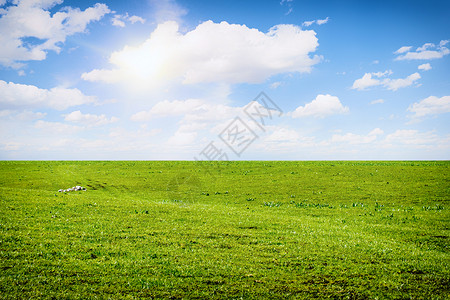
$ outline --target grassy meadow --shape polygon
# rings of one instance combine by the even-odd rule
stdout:
[[[270,161],[214,162],[90,162],[86,161],[42,162],[5,162],[0,162],[0,299],[54,298],[59,299],[132,299],[144,298],[167,299],[299,299],[322,298],[347,299],[450,299],[450,162],[278,162]],[[61,193],[57,192],[76,185],[86,187],[87,191]]]

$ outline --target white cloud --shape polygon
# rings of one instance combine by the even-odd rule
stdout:
[[[327,18],[325,19],[319,20],[321,19],[316,20],[316,22],[318,25],[322,25],[327,23],[329,21],[329,17],[325,17]]]
[[[267,142],[283,142],[294,141],[299,140],[300,136],[296,130],[286,128],[282,127],[275,127],[274,129],[272,125],[272,133],[265,138],[264,141]]]
[[[377,86],[381,85],[390,90],[396,91],[397,89],[402,88],[413,85],[417,80],[421,78],[420,74],[416,72],[410,75],[405,78],[393,79],[388,78],[382,79],[377,79],[372,77],[376,77],[381,78],[392,74],[392,71],[388,70],[389,71],[381,72],[369,73],[365,73],[362,78],[355,80],[353,84],[352,89],[360,90],[364,90],[370,87]]]
[[[416,82],[414,81],[416,81],[421,78],[420,74],[416,72],[403,79],[387,79],[383,81],[383,83],[387,89],[395,91],[400,88],[402,88],[410,86]]]
[[[125,22],[129,22],[132,24],[139,22],[143,24],[144,24],[146,20],[141,17],[135,15],[131,16],[127,15],[129,14],[127,12],[125,15],[115,14],[111,20],[113,26],[121,27],[125,27],[126,26]]]
[[[86,31],[86,27],[90,22],[100,20],[104,15],[110,12],[109,8],[104,4],[97,4],[82,11],[77,8],[65,7],[52,15],[49,10],[56,5],[62,3],[62,0],[45,0],[41,1],[31,0],[18,0],[12,2],[13,5],[6,7],[3,12],[0,19],[0,56],[0,64],[5,66],[18,68],[24,65],[20,62],[32,60],[45,60],[47,51],[51,50],[58,53],[61,49],[60,44],[65,42],[67,36]]]
[[[422,46],[417,48],[416,51],[419,52],[426,51],[427,49],[434,48],[435,46],[435,44],[431,43],[426,43]]]
[[[291,153],[293,152],[298,153],[299,149],[306,151],[312,147],[316,150],[322,145],[317,142],[314,137],[307,136],[303,136],[299,131],[288,127],[282,126],[267,126],[266,128],[268,135],[261,137],[261,140],[257,141],[255,145],[256,151],[260,152],[262,151],[270,153],[276,153],[277,157],[281,153]]]
[[[327,94],[328,95],[318,95],[312,102],[308,103],[304,106],[300,106],[294,111],[290,114],[294,118],[298,118],[302,117],[311,116],[322,118],[330,115],[347,113],[349,110],[349,108],[342,105],[338,97]]]
[[[0,110],[0,119],[5,118],[9,120],[7,121],[23,121],[21,122],[31,121],[44,118],[47,114],[47,113],[38,112],[34,112],[29,110],[22,111],[20,112],[13,110]]]
[[[175,134],[168,139],[167,143],[172,146],[183,146],[192,145],[197,137],[197,133],[195,132],[187,132],[180,130],[179,130],[175,132]]]
[[[122,19],[121,21],[121,16],[119,15],[115,15],[111,21],[113,26],[120,27],[125,27],[125,23]]]
[[[187,99],[189,100],[179,101],[181,100],[169,101],[165,100],[154,105],[151,110],[147,111],[142,111],[132,115],[131,120],[134,121],[148,121],[156,117],[174,116],[179,115],[184,115],[190,113],[194,113],[199,110],[202,106],[207,105],[205,101],[197,99]]]
[[[397,54],[401,54],[407,52],[409,52],[412,48],[412,46],[404,46],[398,49],[398,50],[393,53]]]
[[[7,117],[5,116],[10,116],[13,112],[14,111],[8,110],[0,110],[0,118]]]
[[[67,121],[81,124],[87,126],[100,126],[116,122],[118,121],[118,118],[112,116],[109,120],[104,114],[100,115],[90,114],[84,114],[80,112],[82,111],[77,110],[79,111],[73,111],[72,113],[65,115],[65,121]]]
[[[282,82],[276,81],[278,82],[273,82],[270,86],[271,89],[275,89],[282,85]]]
[[[0,104],[10,107],[41,107],[43,106],[59,110],[63,110],[73,106],[97,102],[97,98],[93,96],[86,96],[79,90],[75,88],[73,89],[69,89],[57,87],[50,89],[41,89],[35,86],[31,85],[18,84],[10,82],[8,83],[4,81],[0,80]]]
[[[421,70],[427,71],[432,69],[431,65],[428,63],[424,63],[426,64],[422,64],[418,66],[418,69]]]
[[[216,128],[214,126],[221,122],[228,122],[233,118],[240,115],[243,115],[243,107],[235,107],[223,104],[218,104],[210,103],[204,100],[196,99],[186,99],[188,100],[163,101],[156,104],[149,111],[141,111],[131,116],[131,121],[143,122],[147,122],[159,117],[182,117],[180,123],[180,128],[184,128],[185,132],[189,127],[193,132],[208,125],[213,132]],[[219,124],[220,132],[226,124]]]
[[[201,131],[203,138],[213,134],[216,138],[218,133],[222,132],[230,123],[237,116],[241,117],[252,130],[260,130],[254,122],[249,120],[244,113],[244,107],[234,106],[218,103],[213,103],[200,99],[186,99],[188,100],[163,101],[156,104],[149,110],[145,111],[141,111],[131,116],[131,120],[141,122],[146,122],[154,120],[159,117],[176,117],[180,119],[176,122],[178,128],[176,131],[166,142],[168,146],[183,146],[198,147],[199,141],[197,140]],[[256,105],[252,101],[249,105]]]
[[[182,17],[188,13],[188,10],[179,5],[175,0],[149,0],[152,7],[153,15],[153,19],[155,19],[157,23],[161,23],[167,21],[175,21],[180,22],[182,21]]]
[[[384,100],[382,99],[376,99],[378,100],[374,100],[369,103],[372,105],[376,104],[380,104],[384,103]]]
[[[369,136],[376,135],[380,135],[384,134],[384,131],[379,128],[377,128],[373,129],[370,133],[369,131]]]
[[[370,143],[376,140],[378,136],[384,134],[383,130],[379,128],[375,128],[370,132],[366,135],[359,135],[351,133],[348,133],[344,135],[340,135],[336,134],[332,136],[331,141],[337,143],[359,144],[365,144]]]
[[[362,78],[355,80],[351,89],[364,90],[370,87],[380,85],[382,84],[381,80],[372,78],[372,74],[370,73],[365,73]]]
[[[415,114],[414,117],[422,117],[428,115],[434,115],[439,114],[446,113],[450,112],[450,96],[444,96],[440,98],[435,96],[431,96],[419,102],[411,104],[407,110]]]
[[[58,122],[51,122],[40,120],[39,120],[35,123],[34,127],[44,132],[50,136],[54,134],[59,135],[63,135],[68,136],[73,135],[84,129],[81,127]]]
[[[446,55],[450,54],[450,50],[444,46],[449,42],[446,40],[442,40],[437,47],[434,43],[426,43],[422,46],[417,48],[415,51],[411,51],[412,47],[403,47],[396,51],[395,54],[403,54],[396,57],[396,60],[424,60],[437,59],[441,58]]]
[[[271,76],[276,74],[290,72],[309,72],[312,66],[321,60],[319,56],[310,57],[309,54],[315,51],[318,45],[315,31],[304,31],[293,25],[278,25],[271,28],[267,34],[255,29],[251,29],[244,25],[230,24],[226,22],[216,23],[208,21],[199,25],[193,30],[184,34],[180,33],[176,22],[167,22],[159,25],[147,40],[137,47],[126,46],[123,50],[111,54],[110,61],[116,68],[110,69],[98,69],[82,74],[82,78],[89,81],[124,82],[131,84],[140,84],[145,87],[158,87],[162,83],[172,80],[181,80],[186,84],[192,84],[206,82],[235,83],[260,83]]]
[[[321,25],[325,24],[329,21],[329,17],[325,18],[327,19],[321,19],[310,21],[306,21],[302,23],[302,26],[307,27],[308,27],[314,24]]]
[[[285,4],[286,4],[288,8],[288,11],[284,14],[287,15],[288,15],[293,12],[292,3],[293,0],[281,0],[280,2],[281,3],[279,4],[283,6]]]
[[[390,134],[386,137],[385,142],[386,147],[390,147],[396,144],[403,145],[424,147],[428,148],[433,146],[442,141],[434,132],[420,132],[417,130],[396,130],[394,133]]]
[[[307,27],[308,27],[314,24],[321,25],[328,23],[329,19],[329,17],[326,17],[326,19],[321,19],[310,21],[306,21],[302,23],[302,26]]]
[[[13,142],[8,142],[4,143],[1,143],[4,145],[1,149],[5,151],[16,151],[20,149],[22,145],[21,143]]]
[[[371,73],[371,74],[379,78],[384,77],[390,75],[394,74],[393,73],[391,70],[387,70],[383,72],[380,72],[382,71]]]
[[[31,112],[33,111],[25,110],[27,111],[20,112],[11,117],[15,120],[22,121],[31,121],[44,118],[47,114],[48,113],[35,112]]]
[[[129,17],[128,16],[128,20],[133,24],[139,22],[142,24],[144,24],[146,20],[144,18],[134,15]]]
[[[384,82],[378,79],[373,78],[372,76],[379,78],[387,76],[392,74],[393,73],[391,70],[387,70],[383,72],[379,71],[380,72],[365,73],[362,78],[355,80],[353,84],[352,89],[363,90],[368,88],[374,86],[382,85]]]

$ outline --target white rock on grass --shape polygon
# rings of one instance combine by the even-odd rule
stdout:
[[[65,192],[78,191],[82,191],[80,190],[86,191],[86,188],[81,186],[76,186],[71,188],[65,189],[59,189],[58,192]]]

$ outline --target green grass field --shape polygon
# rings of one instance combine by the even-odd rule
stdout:
[[[0,162],[0,298],[113,299],[154,298],[253,299],[306,298],[379,299],[450,299],[450,162],[268,162],[205,162],[201,164],[193,162]],[[85,186],[88,190],[58,194],[58,190],[76,185]]]

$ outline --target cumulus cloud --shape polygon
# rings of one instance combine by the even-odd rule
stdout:
[[[428,63],[424,64],[422,64],[418,66],[419,71],[420,70],[427,71],[432,69],[431,65]]]
[[[325,24],[329,21],[329,17],[326,17],[326,19],[321,19],[310,21],[306,21],[302,23],[302,26],[307,27],[308,27],[314,24],[321,25]]]
[[[115,15],[111,20],[112,25],[118,27],[122,27],[122,28],[126,26],[125,23],[121,18],[123,16],[119,15]]]
[[[382,135],[385,133],[379,128],[375,128],[370,132],[366,135],[361,135],[350,133],[343,135],[336,134],[332,136],[331,141],[334,142],[338,143],[359,144],[365,144],[370,143],[376,140],[378,135]]]
[[[373,74],[369,73],[365,73],[362,78],[355,80],[351,89],[364,90],[370,87],[377,86],[382,84],[381,80],[373,78],[372,79]]]
[[[416,72],[410,75],[405,78],[394,79],[388,78],[380,79],[384,77],[391,75],[393,71],[389,71],[381,72],[369,73],[365,73],[362,78],[355,80],[353,84],[352,89],[361,90],[365,90],[371,87],[378,86],[383,86],[389,90],[397,91],[400,88],[402,88],[413,85],[417,80],[421,78],[420,74]]]
[[[61,49],[60,44],[65,42],[67,36],[86,31],[86,27],[90,22],[99,20],[110,11],[107,5],[98,3],[82,11],[78,8],[66,7],[62,8],[58,12],[51,14],[49,10],[55,6],[62,3],[63,0],[19,0],[11,2],[13,4],[5,8],[0,16],[0,45],[0,64],[4,66],[18,68],[22,66],[24,61],[35,60],[45,60],[48,51],[54,51],[58,53]]]
[[[402,47],[395,52],[394,53],[399,55],[394,59],[399,60],[424,60],[437,59],[441,58],[446,55],[450,54],[450,50],[445,46],[450,41],[446,40],[442,40],[438,45],[431,43],[426,43],[422,46],[417,48],[415,51],[411,51],[412,47],[410,46],[406,47]]]
[[[94,126],[100,126],[116,122],[118,121],[118,118],[114,117],[112,117],[108,119],[104,114],[99,115],[91,114],[84,114],[80,112],[82,111],[77,110],[79,111],[74,111],[69,114],[65,115],[65,121],[73,122],[76,123],[84,125],[89,127]]]
[[[125,15],[115,14],[111,20],[112,25],[118,27],[125,27],[126,25],[125,21],[126,22],[130,22],[132,24],[139,22],[143,24],[144,24],[146,20],[141,17],[135,15],[131,16],[127,15],[129,14],[127,12]]]
[[[130,21],[133,24],[139,22],[142,24],[144,24],[146,20],[144,18],[134,15],[132,16],[131,16],[127,18],[129,22]]]
[[[423,117],[429,115],[434,115],[439,114],[446,113],[450,112],[450,96],[444,96],[440,98],[435,96],[431,96],[419,102],[414,103],[408,107],[408,111],[414,113],[414,117]]]
[[[343,106],[338,97],[327,94],[325,95],[319,95],[311,102],[304,105],[306,106],[300,106],[294,111],[290,114],[293,118],[297,118],[311,116],[321,118],[331,115],[347,113],[349,110],[349,108]]]
[[[86,96],[79,90],[75,88],[71,89],[56,87],[49,89],[41,89],[32,85],[18,84],[10,82],[8,83],[4,81],[0,80],[0,104],[1,104],[7,107],[43,107],[41,106],[52,108],[58,110],[63,110],[73,106],[97,102],[97,98],[93,96]]]
[[[276,74],[288,72],[310,72],[312,66],[322,60],[318,55],[310,57],[310,53],[314,52],[318,45],[315,31],[305,31],[294,25],[278,25],[273,27],[266,33],[248,27],[244,25],[230,24],[226,22],[216,23],[209,21],[201,23],[193,30],[184,34],[179,32],[179,28],[176,22],[170,21],[159,25],[147,40],[137,47],[126,46],[123,50],[113,53],[110,57],[110,63],[116,67],[109,69],[96,69],[82,75],[82,79],[90,81],[141,83],[146,86],[156,85],[175,79],[181,79],[184,84],[191,84],[209,82],[234,83],[260,83],[271,76]]]

